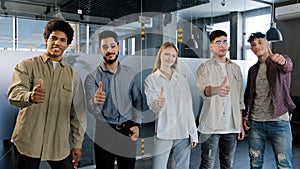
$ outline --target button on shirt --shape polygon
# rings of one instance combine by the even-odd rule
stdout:
[[[190,88],[185,77],[181,75],[173,68],[173,74],[171,80],[167,79],[167,78],[159,69],[148,76],[145,80],[145,92],[147,99],[147,103],[149,107],[156,115],[156,133],[158,138],[163,139],[182,139],[186,138],[191,137],[191,142],[198,142],[197,132],[194,115],[192,107],[192,98]],[[162,108],[158,107],[157,103],[157,99],[161,91],[162,86],[164,90],[164,95],[166,99],[166,103]]]
[[[243,81],[241,71],[239,66],[227,58],[226,64],[225,65],[228,77],[227,77],[230,84],[230,94],[232,115],[232,119],[233,124],[219,125],[219,124],[223,118],[223,114],[225,109],[225,105],[226,97],[221,97],[217,95],[209,97],[205,96],[204,91],[206,86],[211,86],[213,87],[220,86],[224,79],[224,74],[221,66],[213,56],[212,58],[207,61],[199,66],[197,70],[197,83],[199,90],[200,94],[203,98],[203,104],[199,119],[199,125],[198,129],[201,133],[206,134],[212,134],[233,133],[231,132],[239,133],[241,129],[241,120],[242,116],[241,112],[244,108],[244,94]],[[230,129],[222,127],[225,126],[234,126]]]
[[[22,154],[35,158],[40,158],[43,160],[61,160],[65,158],[70,154],[69,134],[72,130],[72,147],[81,149],[86,127],[86,114],[85,109],[83,88],[80,77],[71,66],[63,62],[58,62],[54,70],[52,59],[45,53],[39,56],[24,60],[16,65],[8,92],[8,96],[10,103],[20,108],[18,113],[17,120],[12,136],[12,139],[16,147]],[[33,88],[39,84],[39,79],[43,79],[46,92],[46,97],[44,103],[34,104],[29,101],[30,95]]]
[[[101,62],[100,66],[86,77],[85,84],[86,95],[87,101],[87,107],[90,113],[94,115],[97,120],[101,120],[111,124],[119,124],[131,120],[135,122],[140,124],[142,121],[142,115],[140,111],[142,110],[142,103],[143,101],[139,83],[135,77],[135,73],[127,66],[119,64],[117,72],[115,73],[110,72],[103,62]],[[101,80],[102,82],[102,89],[106,94],[106,99],[104,104],[94,104],[93,100],[95,93],[99,86],[98,85]]]

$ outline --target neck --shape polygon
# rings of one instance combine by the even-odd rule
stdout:
[[[112,64],[107,64],[105,61],[104,63],[109,70],[110,71],[114,73],[117,72],[118,66],[118,61],[117,61]]]
[[[217,62],[225,63],[226,61],[226,56],[213,56],[216,58]]]
[[[163,73],[164,72],[171,74],[172,72],[172,68],[170,67],[165,67],[161,66],[160,69]]]
[[[268,57],[269,56],[264,55],[262,56],[258,56],[258,59],[260,63],[265,63],[265,62]]]
[[[160,70],[169,80],[171,80],[173,72],[171,68],[169,67],[167,68],[161,67]]]

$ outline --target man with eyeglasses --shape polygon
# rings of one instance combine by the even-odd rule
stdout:
[[[200,169],[213,169],[217,155],[219,153],[220,168],[225,169],[231,169],[233,166],[234,155],[236,150],[237,140],[243,140],[245,135],[243,125],[242,110],[244,109],[243,80],[240,68],[237,64],[233,63],[226,55],[228,48],[227,33],[221,30],[214,30],[209,36],[210,43],[209,45],[210,49],[213,53],[213,55],[210,59],[199,66],[197,70],[197,83],[200,93],[203,98],[203,106],[200,114],[198,131],[200,132],[200,138],[202,154],[201,155],[202,159],[201,162]]]
[[[142,99],[141,90],[135,77],[135,73],[127,66],[120,64],[118,57],[120,48],[118,40],[118,35],[112,31],[104,31],[99,34],[99,50],[104,59],[97,68],[86,77],[85,86],[88,111],[93,114],[96,120],[96,124],[94,146],[96,165],[96,169],[114,169],[115,159],[119,169],[134,169],[136,157],[136,141],[139,136],[139,129],[142,119],[140,110],[142,110]]]
[[[252,169],[261,169],[263,166],[264,153],[267,140],[268,137],[272,145],[273,150],[277,166],[276,168],[281,168],[292,169],[292,139],[289,112],[292,112],[295,106],[289,94],[290,90],[291,76],[293,65],[292,60],[286,55],[279,54],[277,53],[273,54],[270,48],[270,44],[267,40],[265,35],[260,32],[250,34],[248,41],[250,43],[252,52],[257,56],[258,62],[251,67],[248,72],[247,86],[245,92],[245,103],[246,107],[244,115],[249,123],[245,123],[245,129],[249,130],[249,145],[250,167]]]

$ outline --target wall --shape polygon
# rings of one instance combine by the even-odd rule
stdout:
[[[299,89],[300,83],[299,73],[300,71],[300,57],[299,59],[300,53],[299,49],[300,31],[299,32],[300,24],[300,18],[298,19],[289,20],[283,21],[276,21],[277,25],[277,28],[281,31],[283,38],[283,42],[281,42],[273,43],[273,51],[275,52],[284,53],[290,56],[293,61],[294,67],[292,74],[291,91],[291,95],[296,96],[300,96],[300,87]]]

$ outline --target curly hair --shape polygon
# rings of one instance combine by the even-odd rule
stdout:
[[[68,22],[61,20],[50,20],[46,25],[44,29],[44,34],[43,32],[44,39],[48,39],[50,35],[53,31],[60,31],[64,32],[67,36],[67,44],[71,44],[72,40],[73,40],[74,32],[73,28],[72,28]]]

